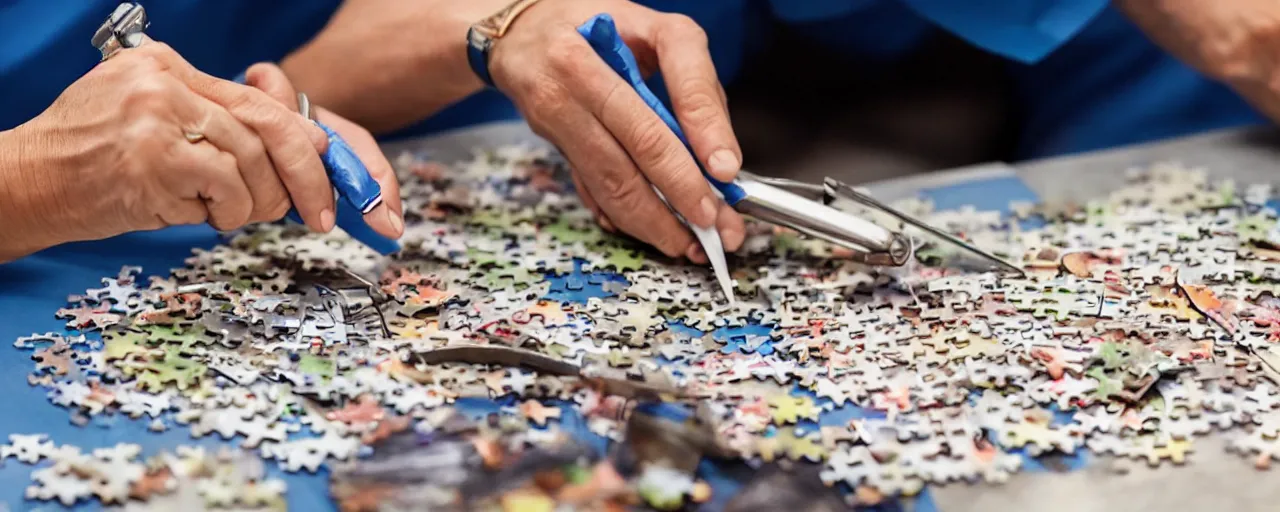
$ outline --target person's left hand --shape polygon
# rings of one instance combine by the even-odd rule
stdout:
[[[316,107],[315,120],[332,128],[352,147],[381,188],[383,199],[382,205],[365,215],[366,222],[378,232],[396,239],[403,234],[403,207],[397,178],[392,167],[373,136],[362,127],[321,107]],[[245,84],[265,92],[269,96],[297,111],[297,101],[296,90],[282,70],[274,64],[260,63],[250,67],[245,74]]]

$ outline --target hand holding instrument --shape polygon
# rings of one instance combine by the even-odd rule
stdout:
[[[950,234],[894,209],[847,185],[828,177],[821,186],[784,179],[761,178],[744,172],[732,182],[722,182],[712,176],[699,164],[704,176],[726,203],[743,214],[854,250],[856,260],[877,266],[903,266],[913,255],[917,244],[903,232],[895,232],[838,208],[855,205],[884,213],[911,227],[919,229],[925,238],[956,248],[979,264],[965,267],[1022,274],[1020,269]],[[645,83],[634,56],[622,39],[610,15],[601,13],[579,26],[578,30],[602,59],[625,80],[692,153],[692,149],[675,117]],[[733,297],[726,260],[716,228],[702,229],[687,223],[702,244],[723,291],[732,303]]]

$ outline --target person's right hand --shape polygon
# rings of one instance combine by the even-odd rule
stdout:
[[[490,74],[500,90],[512,99],[534,131],[557,146],[570,162],[577,191],[604,229],[624,231],[668,254],[706,262],[701,246],[651,189],[655,185],[683,217],[697,225],[718,227],[725,250],[737,250],[746,235],[742,216],[716,197],[696,165],[700,163],[716,178],[727,181],[735,178],[743,158],[728,115],[727,101],[716,74],[704,31],[688,16],[662,12],[625,0],[546,0],[528,8],[494,44],[489,63]],[[467,27],[512,3],[508,0],[345,0],[318,36],[281,61],[283,69],[318,102],[378,133],[401,128],[481,89],[481,81],[468,69],[466,45]],[[661,71],[672,101],[672,109],[694,150],[692,154],[629,86],[593,50],[575,28],[600,12],[612,15],[622,36],[646,72]]]
[[[281,219],[293,205],[310,228],[328,232],[335,224],[335,207],[332,189],[319,156],[328,142],[323,131],[262,91],[200,73],[167,45],[151,40],[136,48],[124,49],[69,86],[48,109],[34,119],[0,136],[0,203],[7,226],[0,230],[0,262],[67,241],[101,239],[127,232],[206,222],[221,230],[234,229],[248,223]],[[202,135],[204,140],[189,141],[186,134]]]
[[[516,19],[505,36],[494,43],[488,67],[495,84],[516,103],[534,132],[556,145],[569,161],[579,196],[606,230],[615,227],[646,242],[669,256],[686,256],[699,264],[708,261],[699,243],[662,202],[652,188],[656,186],[677,212],[694,225],[718,228],[725,250],[734,251],[742,244],[746,230],[741,216],[717,197],[700,172],[699,162],[718,180],[732,181],[741,166],[741,152],[729,119],[726,97],[717,77],[703,30],[687,16],[660,12],[625,0],[559,0],[535,3]],[[620,34],[646,72],[661,71],[672,101],[672,110],[689,139],[693,154],[615,71],[591,47],[575,28],[598,13],[609,13],[615,20]]]

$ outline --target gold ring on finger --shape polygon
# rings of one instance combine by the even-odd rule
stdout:
[[[188,142],[194,144],[199,143],[205,140],[206,138],[204,134],[196,132],[185,132],[184,136]]]

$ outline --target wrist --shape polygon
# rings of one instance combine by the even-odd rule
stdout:
[[[4,219],[4,224],[0,228],[0,262],[7,262],[66,241],[61,235],[66,209],[60,207],[55,194],[50,192],[59,188],[54,182],[62,175],[39,166],[38,143],[20,126],[14,129],[0,132],[0,219]]]
[[[317,37],[281,61],[280,66],[298,90],[306,92],[315,102],[375,133],[383,133],[404,127],[483,89],[484,85],[468,67],[466,34],[471,24],[506,5],[508,0],[475,0],[464,2],[449,0],[426,0],[409,9],[430,15],[413,16],[406,12],[400,25],[379,25],[376,33],[360,32],[352,21],[340,11]],[[341,70],[341,77],[335,77],[336,70]]]
[[[494,56],[499,46],[504,46],[499,43],[517,22],[525,12],[536,8],[541,0],[506,0],[499,9],[479,18],[473,18],[466,36],[467,43],[466,48],[468,64],[474,76],[487,86],[497,88],[493,74]]]

